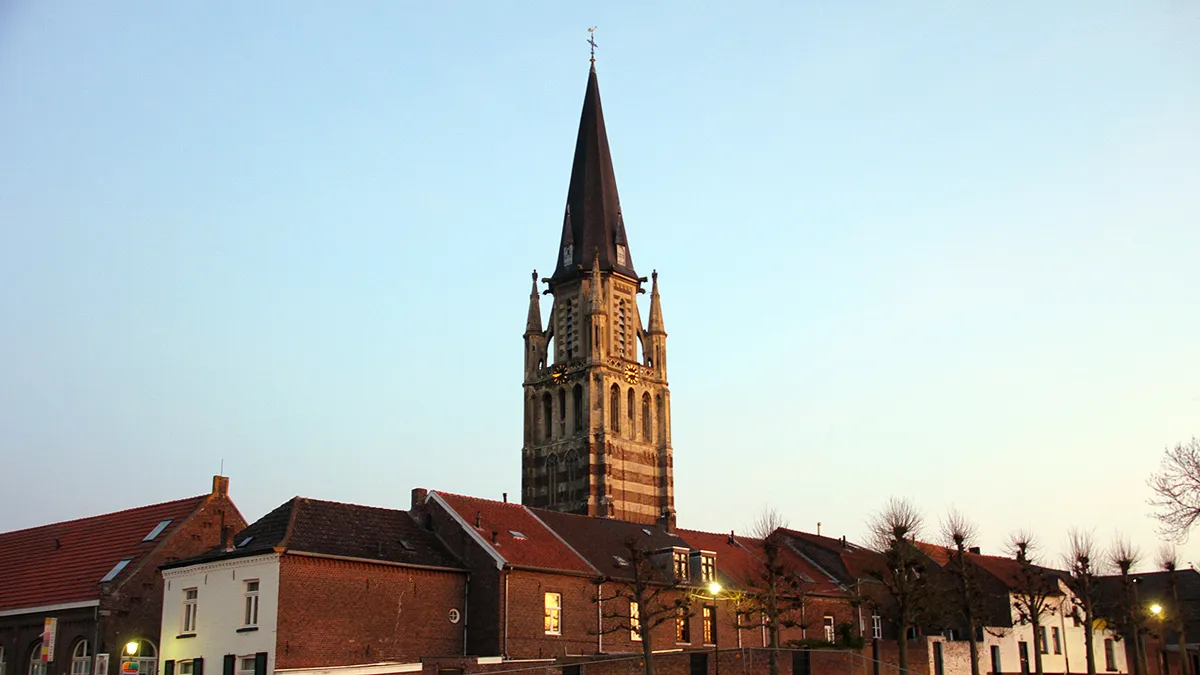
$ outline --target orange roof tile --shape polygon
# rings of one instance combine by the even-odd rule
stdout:
[[[718,573],[737,587],[745,588],[761,583],[766,554],[761,538],[678,529],[677,533],[694,549],[715,552]],[[836,581],[798,554],[785,546],[780,549],[781,562],[804,581],[806,593],[838,594],[842,592]]]
[[[99,600],[100,582],[122,559],[130,561],[112,581],[119,583],[132,574],[145,557],[203,504],[208,494],[195,497],[0,534],[0,601],[0,610],[5,610]],[[171,521],[164,531],[147,543],[142,541],[158,524],[167,520]]]

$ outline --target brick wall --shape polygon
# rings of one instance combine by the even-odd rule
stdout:
[[[281,559],[276,668],[299,668],[358,664],[383,661],[416,661],[427,655],[455,655],[464,653],[464,624],[462,617],[457,624],[450,622],[450,609],[463,613],[466,574],[460,573],[285,554]]]

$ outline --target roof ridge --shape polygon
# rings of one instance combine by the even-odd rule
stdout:
[[[290,500],[292,504],[289,510],[289,515],[287,525],[283,536],[276,546],[281,549],[287,549],[294,530],[300,503],[304,498],[297,495]]]
[[[95,515],[53,522],[4,532],[0,532],[0,537],[10,535],[25,533],[40,529],[63,525],[75,524],[81,522],[125,514],[136,511],[145,510],[196,500],[202,500],[210,495],[207,493],[191,497],[143,505]]]

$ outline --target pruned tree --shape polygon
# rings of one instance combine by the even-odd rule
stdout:
[[[1031,534],[1024,531],[1013,534],[1008,545],[1009,553],[1017,561],[1017,571],[1010,580],[1012,584],[1011,590],[1014,612],[1017,623],[1031,626],[1034,634],[1034,658],[1036,675],[1044,675],[1041,651],[1037,643],[1040,637],[1043,618],[1054,614],[1051,598],[1057,595],[1057,586],[1052,576],[1043,568],[1037,564],[1037,546]]]
[[[1152,515],[1158,520],[1160,533],[1169,540],[1181,542],[1185,541],[1190,530],[1200,519],[1200,438],[1192,438],[1189,442],[1177,444],[1174,448],[1168,448],[1161,460],[1159,469],[1147,482],[1154,493],[1148,503],[1156,510]]]
[[[1180,655],[1181,675],[1191,675],[1191,668],[1190,659],[1181,657],[1187,654],[1186,618],[1180,598],[1177,572],[1179,565],[1177,556],[1174,546],[1167,544],[1160,549],[1157,558],[1158,567],[1167,574],[1168,585],[1171,596],[1172,607],[1168,615],[1173,628],[1176,632]]]
[[[976,567],[968,559],[968,554],[977,537],[977,528],[960,512],[951,509],[942,525],[942,538],[950,560],[945,567],[954,580],[954,596],[953,607],[968,635],[971,675],[980,675],[977,635],[978,629],[978,618],[982,612],[984,597],[979,586]]]
[[[1143,613],[1137,598],[1132,570],[1140,563],[1140,553],[1125,536],[1117,535],[1108,552],[1108,564],[1119,573],[1121,585],[1120,589],[1112,604],[1115,624],[1122,637],[1131,641],[1133,661],[1132,675],[1145,675],[1142,639],[1143,627]]]
[[[1063,562],[1068,572],[1067,583],[1077,599],[1072,608],[1072,612],[1075,618],[1082,622],[1084,629],[1087,675],[1096,675],[1094,644],[1094,631],[1096,615],[1096,567],[1099,562],[1098,553],[1092,532],[1072,528],[1068,534],[1067,551],[1064,555]]]
[[[906,499],[891,497],[886,503],[883,509],[872,517],[868,524],[867,539],[871,548],[884,558],[884,569],[873,570],[868,573],[879,585],[884,595],[873,604],[898,628],[898,667],[901,672],[908,671],[908,647],[909,631],[924,617],[928,615],[934,594],[925,569],[924,558],[915,546],[924,524],[923,517],[913,504]]]
[[[625,559],[627,574],[620,576],[607,576],[594,580],[599,588],[595,601],[600,603],[602,616],[606,626],[600,633],[607,634],[625,630],[641,639],[645,675],[654,675],[653,646],[654,629],[665,623],[676,621],[680,616],[690,616],[691,595],[676,576],[671,566],[670,551],[663,552],[647,550],[638,539],[629,539],[622,544],[627,555]],[[611,589],[607,594],[603,591],[607,585]]]
[[[779,660],[780,636],[782,628],[796,625],[796,615],[802,615],[810,585],[795,570],[786,564],[785,555],[787,545],[782,530],[788,526],[785,518],[774,508],[764,507],[750,529],[750,536],[761,541],[761,552],[747,549],[731,535],[732,543],[742,546],[758,563],[746,579],[739,580],[746,593],[735,609],[738,631],[764,625],[767,631],[769,648],[768,655],[769,675],[779,675]]]

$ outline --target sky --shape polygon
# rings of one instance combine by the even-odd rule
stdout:
[[[1072,527],[1092,531],[1103,546],[1121,532],[1151,555],[1159,546],[1145,484],[1166,447],[1200,434],[1200,41],[1200,12],[1188,0],[851,3],[262,2],[245,4],[17,0],[0,9],[0,531],[204,493],[223,466],[237,506],[250,521],[295,495],[407,509],[414,486],[496,498],[520,495],[522,341],[531,269],[552,272],[588,64],[587,27],[598,25],[596,63],[631,254],[641,275],[658,269],[670,358],[676,503],[681,527],[740,532],[769,504],[799,529],[861,539],[867,519],[892,495],[912,499],[931,527],[955,507],[979,526],[984,552],[998,553],[1013,530],[1032,530],[1052,562]],[[1200,536],[1179,551],[1200,563]]]

